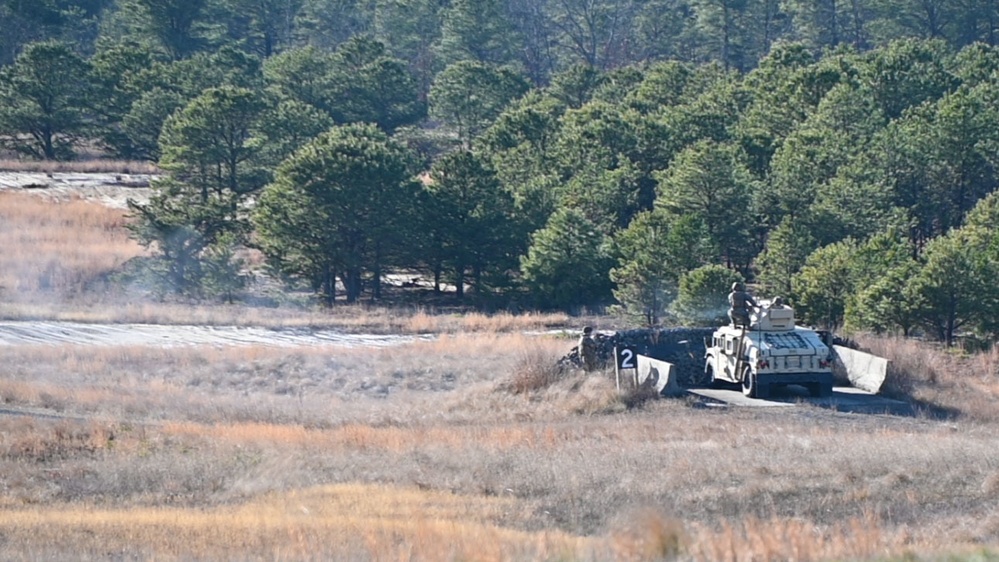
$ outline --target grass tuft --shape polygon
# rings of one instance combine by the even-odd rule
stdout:
[[[626,514],[617,521],[609,534],[609,540],[614,559],[621,560],[651,561],[656,560],[675,560],[685,553],[690,545],[690,537],[681,520],[666,516],[655,508],[647,507],[634,510]]]
[[[525,394],[549,388],[568,374],[568,369],[558,364],[558,355],[553,355],[550,349],[531,346],[520,350],[518,359],[513,369],[508,388],[515,394]]]

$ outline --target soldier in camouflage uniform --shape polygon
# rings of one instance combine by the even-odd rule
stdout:
[[[579,340],[577,347],[582,365],[585,371],[589,372],[595,370],[597,361],[596,344],[591,335],[593,330],[592,327],[586,326],[583,330],[582,334]]]
[[[745,292],[743,285],[739,282],[735,282],[728,297],[730,308],[728,314],[733,326],[740,326],[749,327],[750,323],[749,312],[749,306],[756,307],[758,306],[749,293]]]

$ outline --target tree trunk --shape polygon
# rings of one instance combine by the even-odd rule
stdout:
[[[481,288],[482,268],[479,264],[473,266],[473,288],[476,295],[480,295],[482,292]]]
[[[335,285],[336,281],[335,274],[329,264],[326,264],[323,270],[321,286],[321,298],[324,305],[329,308],[332,308],[335,302]]]
[[[45,131],[44,134],[43,149],[46,160],[55,160],[56,156],[54,148],[54,137],[53,133],[49,131]]]
[[[380,244],[376,248],[374,258],[372,288],[372,300],[379,300],[381,297],[381,278],[382,274],[381,265],[381,255]]]
[[[345,280],[346,290],[346,299],[348,303],[355,303],[361,295],[361,275],[360,268],[355,267],[348,269]]]

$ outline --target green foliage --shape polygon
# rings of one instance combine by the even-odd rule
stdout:
[[[245,259],[241,258],[237,252],[241,243],[238,236],[232,232],[225,232],[220,235],[214,243],[206,248],[202,262],[204,277],[202,281],[202,286],[206,293],[220,297],[226,302],[230,304],[234,302],[236,293],[246,287],[249,281],[249,277],[245,272],[247,264]]]
[[[999,117],[994,105],[995,86],[982,85],[970,90],[961,90],[912,110],[880,131],[874,141],[873,166],[880,171],[882,189],[891,194],[891,203],[906,210],[914,223],[910,238],[919,245],[960,225],[965,214],[997,185],[993,147],[999,146],[995,140]]]
[[[853,328],[885,331],[899,329],[907,333],[915,324],[915,311],[918,305],[909,283],[919,267],[913,256],[913,248],[898,228],[890,228],[860,244],[849,239],[818,249],[809,256],[798,274],[792,278],[793,295],[801,317],[814,324],[829,327],[848,325]]]
[[[218,7],[224,23],[228,40],[245,50],[263,57],[269,57],[291,43],[293,29],[290,24],[301,9],[306,0],[218,0]]]
[[[665,149],[665,153],[670,159],[684,149],[699,141],[708,140],[726,144],[731,138],[731,131],[750,102],[750,92],[733,80],[734,76],[728,74],[713,66],[700,67],[688,84],[683,95],[692,97],[692,101],[676,106],[665,108],[660,118],[663,127],[667,133],[663,139],[669,146]]]
[[[603,75],[591,66],[583,65],[574,65],[568,69],[555,75],[547,92],[571,109],[578,109],[590,101],[603,81]]]
[[[263,74],[270,89],[283,99],[289,99],[310,105],[331,114],[332,109],[328,104],[328,92],[330,76],[333,72],[334,62],[333,56],[314,47],[304,47],[304,48],[288,50],[267,59],[263,65]]]
[[[376,2],[372,0],[303,0],[303,5],[295,19],[295,34],[301,44],[311,45],[327,51],[332,51],[355,36],[366,34],[372,29]]]
[[[524,283],[537,305],[544,307],[568,308],[581,306],[600,305],[606,303],[610,295],[611,285],[606,273],[610,266],[605,235],[577,209],[561,208],[554,213],[545,227],[533,234],[530,248],[526,256],[521,256],[521,268]]]
[[[860,286],[855,298],[847,307],[845,313],[845,323],[848,328],[872,330],[876,333],[889,333],[898,330],[905,336],[909,335],[918,323],[919,299],[915,291],[917,286],[910,281],[919,273],[919,265],[914,261],[883,271],[878,279],[866,287]]]
[[[594,101],[577,110],[567,110],[562,118],[557,143],[554,148],[562,177],[569,177],[583,169],[613,170],[622,166],[626,161],[627,156],[634,153],[638,145],[638,139],[635,131],[620,108],[604,102]]]
[[[547,4],[546,14],[553,29],[553,47],[563,60],[570,64],[580,64],[599,69],[610,69],[621,65],[626,59],[627,43],[634,14],[634,7],[631,2],[622,2],[611,0],[564,0]]]
[[[402,60],[386,56],[383,43],[364,38],[355,38],[340,46],[335,54],[326,53],[312,47],[287,51],[268,60],[264,67],[264,74],[272,90],[281,98],[295,100],[312,106],[325,112],[337,123],[373,122],[389,133],[398,127],[412,123],[424,115],[425,108],[419,97],[419,86]]]
[[[514,234],[509,218],[513,210],[513,199],[501,186],[495,175],[479,157],[469,152],[460,151],[445,156],[432,167],[428,187],[430,217],[427,226],[428,234],[439,246],[430,255],[445,256],[439,265],[451,270],[459,299],[463,296],[467,276],[471,273],[473,286],[479,293],[483,288],[483,275],[490,272],[501,272],[511,265],[508,251],[513,245],[511,239]]]
[[[792,278],[806,262],[809,255],[819,246],[807,223],[788,216],[773,230],[769,233],[763,252],[756,258],[759,270],[758,282],[766,294],[793,297]]]
[[[470,61],[495,65],[502,65],[512,62],[515,50],[516,37],[513,27],[507,16],[505,3],[501,0],[452,0],[443,12],[440,49],[441,57],[447,65],[462,61]]]
[[[94,44],[99,32],[102,16],[113,4],[113,0],[2,0],[0,4],[0,66],[10,64],[23,49],[27,45],[34,42],[59,41],[71,47],[75,52],[83,54],[93,52]]]
[[[121,0],[121,9],[127,16],[127,20],[130,26],[138,36],[154,44],[175,60],[183,59],[202,49],[206,44],[209,36],[208,23],[205,17],[210,0]]]
[[[956,230],[932,240],[927,246],[925,253],[925,262],[915,277],[911,279],[911,293],[917,300],[915,313],[921,324],[940,340],[952,345],[959,330],[977,325],[996,326],[992,316],[998,311],[995,304],[999,298],[995,281],[999,272],[999,263],[983,251],[986,241],[986,234],[975,227]]]
[[[386,259],[406,243],[416,212],[410,207],[417,199],[417,188],[410,178],[409,157],[405,150],[372,125],[349,125],[331,129],[303,147],[281,165],[273,182],[264,189],[253,211],[253,222],[256,227],[258,244],[272,266],[278,271],[307,279],[327,306],[334,303],[336,276],[342,276],[348,301],[355,302],[362,294],[363,273],[370,272],[373,278],[373,296],[377,297],[382,268]]]
[[[852,261],[856,252],[856,242],[848,240],[823,247],[810,254],[800,271],[792,279],[792,287],[797,314],[807,323],[829,328],[842,326],[848,299],[853,295],[853,284],[851,283]]]
[[[682,325],[705,326],[718,326],[727,322],[728,303],[727,298],[730,288],[734,282],[744,282],[743,278],[739,273],[719,265],[706,265],[685,273],[680,277],[678,295],[671,307],[671,311]]]
[[[125,159],[149,159],[150,152],[138,144],[124,128],[124,120],[143,93],[136,83],[142,72],[151,66],[154,60],[152,52],[135,43],[121,43],[99,50],[91,60],[91,98],[88,103],[95,110],[99,136],[103,144],[117,157]],[[162,119],[159,120],[153,142],[158,134]]]
[[[528,85],[521,76],[509,70],[471,61],[464,61],[453,64],[437,75],[430,92],[430,115],[451,127],[466,147],[499,116],[508,105],[527,91]]]
[[[651,113],[665,108],[692,102],[695,98],[691,96],[688,87],[694,77],[694,69],[689,65],[674,61],[655,64],[644,72],[641,83],[633,89],[627,99],[628,104],[645,113]]]
[[[772,25],[773,14],[766,2],[755,2],[743,0],[693,0],[691,4],[695,15],[694,29],[697,34],[699,50],[714,59],[719,60],[726,69],[732,68],[742,71],[750,67],[762,51],[764,54],[773,38],[755,36],[759,31],[754,20],[755,16],[761,16],[765,23]],[[759,5],[765,13],[759,14],[753,9]]]
[[[386,46],[387,53],[391,56],[406,62],[417,82],[421,99],[425,99],[437,67],[437,58],[434,46],[439,43],[442,25],[441,20],[442,4],[435,0],[379,0],[375,3],[374,26],[374,36]]]
[[[72,158],[73,146],[87,130],[89,120],[86,105],[89,86],[87,79],[89,65],[63,44],[52,42],[30,44],[17,58],[13,65],[0,68],[0,144],[6,148],[26,154],[36,159],[59,160]]]
[[[514,197],[516,218],[524,233],[530,233],[543,227],[557,206],[560,178],[554,171],[554,160],[556,156],[556,137],[560,127],[559,119],[566,108],[558,100],[535,91],[512,103],[480,138],[479,143],[492,162],[492,167],[503,185]]]
[[[164,122],[176,111],[184,106],[186,101],[182,94],[156,87],[142,94],[131,106],[128,112],[123,117],[120,125],[122,137],[120,150],[124,150],[133,158],[157,162],[161,156],[159,141]]]
[[[711,251],[707,233],[700,222],[694,216],[673,217],[659,209],[637,215],[625,230],[618,233],[614,240],[614,252],[617,257],[617,264],[610,272],[610,278],[616,285],[612,293],[620,304],[619,312],[652,325],[657,325],[676,296],[680,279],[683,274],[708,262]]]
[[[957,85],[955,77],[946,71],[945,63],[948,53],[948,46],[943,41],[925,41],[913,39],[897,40],[867,55],[860,68],[862,80],[870,87],[883,115],[889,119],[899,118],[907,108],[918,106],[923,102],[937,100]]]
[[[376,298],[383,267],[421,268],[495,291],[519,276],[532,281],[546,307],[606,301],[613,266],[619,302],[631,314],[663,315],[684,271],[715,262],[788,297],[799,296],[814,321],[882,331],[999,331],[984,316],[970,317],[954,329],[926,310],[939,299],[924,274],[935,238],[974,227],[978,269],[989,270],[993,257],[991,211],[975,206],[999,187],[999,56],[991,44],[995,10],[986,2],[930,6],[911,0],[804,1],[752,0],[546,1],[438,0],[0,0],[0,136],[6,149],[37,158],[70,158],[75,146],[100,147],[110,157],[157,160],[169,175],[148,205],[132,211],[151,248],[170,244],[186,272],[162,270],[171,291],[212,294],[211,262],[220,255],[221,271],[248,234],[248,195],[267,183],[273,170],[335,124],[370,123],[419,154],[422,178],[440,180],[383,205],[393,213],[394,231],[364,228],[362,242],[337,240],[337,252],[313,250],[286,272],[306,277],[329,300],[338,276],[355,299],[369,278]],[[592,296],[564,298],[550,281],[547,264],[572,261],[538,245],[558,240],[572,224],[597,231]],[[669,247],[647,257],[638,247],[638,217],[653,209],[666,238],[690,227],[691,263],[669,273],[653,262],[674,263]],[[848,245],[842,273],[820,260],[812,249]],[[356,169],[321,159],[309,165],[317,176]],[[302,254],[288,241],[270,260],[280,270],[286,255]],[[619,251],[608,261],[605,240],[616,240]],[[385,217],[366,209],[370,224]],[[235,246],[216,242],[231,233]],[[311,232],[326,226],[303,221]],[[516,271],[516,255],[529,270]]]
[[[864,47],[869,41],[867,27],[873,18],[871,1],[858,0],[852,3],[845,3],[832,0],[789,0],[786,5],[786,9],[793,20],[800,36],[804,37],[812,48],[818,49],[846,44],[859,48]]]
[[[702,140],[679,154],[668,170],[657,175],[659,182],[656,206],[677,215],[692,215],[704,224],[715,254],[725,261],[727,265],[745,269],[757,251],[749,234],[754,218],[749,211],[754,182],[746,167],[740,162],[735,147]]]
[[[201,296],[206,272],[205,265],[206,250],[216,245],[228,232],[237,237],[244,234],[239,228],[237,199],[230,197],[214,197],[202,199],[197,191],[169,177],[154,182],[154,194],[147,203],[141,204],[129,199],[130,219],[129,228],[134,238],[145,247],[154,251],[148,262],[148,271],[153,276],[155,289],[182,295]]]
[[[813,204],[839,216],[841,222],[849,222],[851,218],[846,211],[864,203],[844,196],[841,185],[830,188],[832,181],[847,165],[866,152],[873,136],[885,125],[886,121],[879,112],[869,91],[846,84],[839,84],[827,92],[813,114],[788,136],[771,160],[771,177],[767,189],[757,196],[757,202],[768,223],[777,224],[785,217],[801,218]],[[842,234],[829,236],[817,235],[819,239],[840,239]]]
[[[299,148],[335,125],[330,116],[315,107],[299,101],[289,99],[278,102],[276,106],[264,110],[254,127],[257,138],[253,141],[259,146],[261,162],[268,167],[275,167]]]
[[[232,269],[240,266],[232,259],[234,246],[245,240],[249,230],[243,207],[248,194],[263,184],[262,173],[254,164],[258,152],[251,144],[251,129],[264,106],[252,91],[231,87],[209,89],[167,119],[161,139],[162,157],[160,165],[170,176],[154,183],[154,195],[146,205],[130,201],[133,235],[140,243],[155,250],[150,269],[157,274],[161,286],[175,293],[199,296],[206,291],[223,293],[231,300],[239,275]],[[234,277],[225,283],[221,277]]]
[[[259,150],[251,141],[254,126],[265,108],[258,95],[249,90],[231,87],[208,89],[169,118],[164,125],[161,140],[162,157],[159,165],[177,179],[190,185],[202,193],[202,199],[208,199],[211,193],[221,197],[227,192],[238,195],[248,193],[262,186],[267,180],[264,170],[258,167],[256,160]]]
[[[414,123],[425,114],[424,104],[420,101],[418,84],[407,68],[404,61],[386,56],[384,45],[378,42],[359,38],[345,43],[336,53],[325,99],[334,120],[340,123],[375,123],[385,131],[390,133],[398,127]]]

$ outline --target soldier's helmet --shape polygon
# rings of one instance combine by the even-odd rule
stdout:
[[[587,326],[583,328],[582,333],[585,335],[591,334],[593,330],[594,329],[590,326]]]
[[[739,291],[743,290],[743,286],[742,283],[738,282],[734,282],[732,285],[731,290],[734,291]]]

